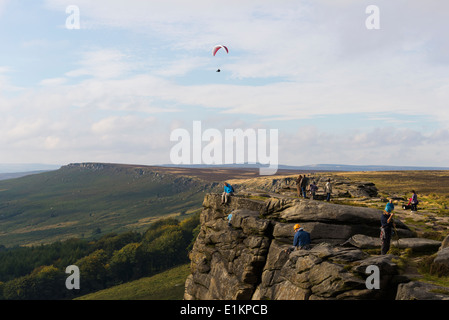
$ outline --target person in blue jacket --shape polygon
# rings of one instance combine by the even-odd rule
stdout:
[[[310,237],[310,233],[304,230],[299,224],[295,224],[294,229],[295,233],[293,242],[293,246],[286,250],[288,254],[289,253],[290,253],[296,249],[296,248],[308,250],[310,249],[311,240]]]
[[[224,182],[224,191],[222,195],[222,204],[226,204],[227,203],[230,196],[233,195],[234,191],[233,187],[226,182]]]
[[[394,200],[390,199],[386,206],[384,210],[389,214],[394,210],[394,206],[393,201]]]
[[[228,222],[228,226],[231,227],[232,227],[232,214],[233,213],[229,214],[227,218]]]

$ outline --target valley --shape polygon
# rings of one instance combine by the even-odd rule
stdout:
[[[215,169],[163,167],[121,164],[92,163],[67,164],[58,170],[29,175],[20,178],[0,181],[0,244],[6,247],[40,245],[73,238],[87,239],[111,232],[143,231],[153,222],[163,217],[176,216],[186,216],[200,209],[205,193],[221,189],[221,182],[228,179],[245,179],[258,176],[258,169],[235,169],[219,168]],[[280,171],[286,174],[292,171]]]

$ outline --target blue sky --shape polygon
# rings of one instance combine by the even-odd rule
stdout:
[[[149,164],[170,163],[169,153],[174,143],[169,140],[170,132],[177,128],[191,129],[193,121],[201,120],[204,128],[229,129],[267,128],[279,130],[279,163],[291,165],[303,165],[315,163],[446,166],[449,158],[449,34],[449,4],[441,1],[372,1],[354,0],[210,1],[72,0],[0,0],[0,110],[1,114],[0,163],[46,163],[61,164],[92,161]],[[76,5],[80,11],[80,30],[66,29],[66,7]],[[365,24],[367,18],[366,7],[373,4],[379,7],[380,29],[368,30]],[[213,58],[211,51],[216,44],[227,45],[230,54],[220,52]]]

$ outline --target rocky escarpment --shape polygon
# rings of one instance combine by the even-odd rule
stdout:
[[[337,176],[329,177],[325,175],[309,174],[307,176],[309,183],[315,182],[318,188],[318,190],[315,199],[321,200],[325,199],[324,187],[329,178],[332,184],[332,196],[336,198],[372,198],[378,196],[378,190],[374,183],[370,182],[352,181],[346,178]],[[287,195],[297,194],[296,176],[281,176],[275,178],[271,177],[236,180],[228,181],[234,186],[239,189],[239,194],[247,192],[252,193],[256,190]]]
[[[398,287],[404,288],[410,280],[402,274],[397,262],[397,257],[391,254],[382,256],[365,252],[366,247],[380,247],[379,232],[379,223],[381,211],[376,209],[334,204],[315,200],[303,199],[296,199],[278,194],[253,195],[237,196],[231,197],[229,204],[222,206],[220,194],[209,194],[205,196],[201,218],[201,230],[190,254],[191,264],[191,274],[186,281],[184,298],[188,300],[233,299],[293,299],[308,300],[331,299],[395,299],[398,294]],[[293,226],[299,222],[303,228],[311,233],[312,250],[297,250],[289,254],[284,250],[293,244]],[[396,221],[398,233],[403,241],[414,243],[414,250],[438,250],[440,243],[429,240],[424,243],[419,243],[407,226],[400,221]],[[380,289],[367,289],[366,280],[369,275],[366,267],[376,265],[380,272]],[[228,226],[227,217],[232,212],[232,226]],[[408,297],[402,289],[400,297]]]

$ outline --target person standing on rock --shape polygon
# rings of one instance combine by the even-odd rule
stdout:
[[[317,188],[315,181],[313,181],[309,188],[310,194],[310,199],[313,200],[315,196],[317,189],[318,191],[318,186]]]
[[[328,201],[329,203],[331,195],[332,191],[332,186],[330,180],[331,179],[328,179],[325,185],[326,201]]]
[[[304,200],[306,197],[306,190],[308,182],[308,179],[305,174],[301,179],[300,186]]]
[[[230,196],[233,195],[234,191],[233,187],[226,182],[224,182],[224,191],[222,195],[222,204],[226,204],[227,203]]]
[[[299,175],[297,179],[296,178],[296,182],[298,197],[300,198],[302,194],[301,184],[302,176],[303,175]]]
[[[304,230],[299,224],[295,224],[294,229],[295,234],[294,236],[293,245],[289,249],[285,250],[289,254],[297,248],[307,250],[311,249],[310,248],[311,241],[310,238],[310,233]]]
[[[394,221],[393,219],[394,213],[393,211],[389,212],[385,209],[381,217],[381,231],[380,235],[381,241],[381,255],[386,255],[390,248],[391,237],[392,233],[392,229],[394,226]]]
[[[385,208],[384,211],[388,213],[388,214],[392,212],[394,210],[394,206],[393,201],[394,200],[390,199]]]

